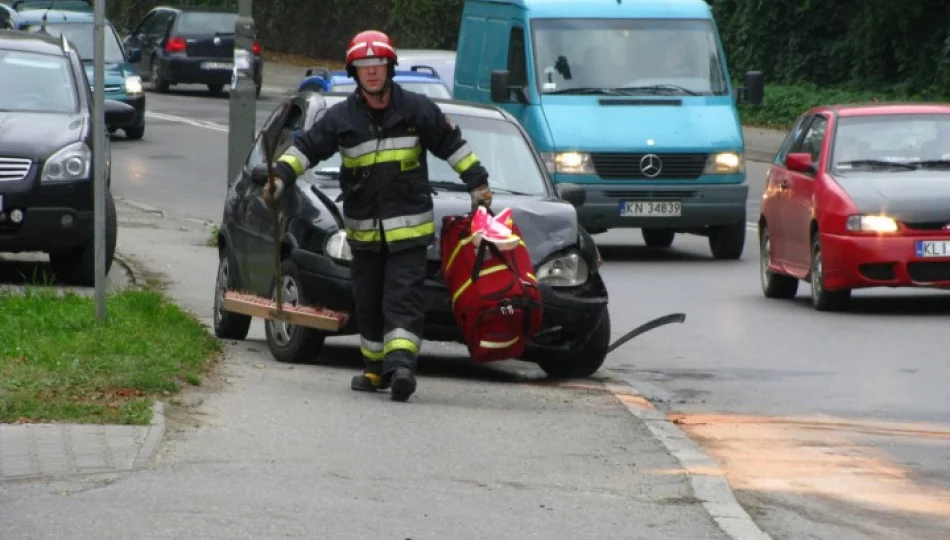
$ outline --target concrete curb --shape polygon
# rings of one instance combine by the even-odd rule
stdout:
[[[126,272],[129,276],[133,286],[139,288],[144,287],[147,282],[143,274],[134,263],[117,252],[114,254],[114,261],[120,264],[120,265]]]
[[[133,465],[133,469],[141,469],[147,467],[156,454],[159,446],[163,439],[166,430],[164,412],[164,403],[160,401],[156,401],[153,405],[153,417],[144,442],[135,458]]]
[[[694,494],[719,527],[733,540],[773,540],[769,535],[762,531],[738,502],[725,476],[718,464],[650,402],[634,384],[611,375],[610,380],[604,382],[604,386],[635,416],[643,421],[652,434],[678,461],[687,474]]]

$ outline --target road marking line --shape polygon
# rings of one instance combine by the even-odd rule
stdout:
[[[208,121],[197,120],[184,117],[148,111],[150,112],[146,112],[146,117],[180,123],[211,130],[226,133],[230,132],[228,126],[223,125]]]
[[[649,401],[631,381],[612,376],[610,381],[603,382],[606,389],[627,408],[630,413],[642,421],[654,436],[680,464],[696,497],[723,532],[734,540],[774,540],[761,529],[738,502],[724,472],[715,461]]]

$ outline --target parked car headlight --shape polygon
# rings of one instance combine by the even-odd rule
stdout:
[[[709,154],[705,168],[704,174],[739,174],[745,171],[743,154],[733,152],[722,152],[722,153]]]
[[[571,287],[580,285],[586,282],[589,276],[589,267],[586,261],[578,253],[573,253],[550,260],[539,267],[537,277],[539,281],[554,287]]]
[[[550,173],[575,174],[595,174],[595,170],[589,154],[585,153],[571,152],[542,152],[541,154],[546,167]]]
[[[897,223],[893,218],[882,215],[852,215],[847,218],[846,226],[847,230],[857,232],[865,232],[888,233],[895,232],[899,229]]]
[[[141,94],[143,91],[142,79],[138,76],[131,76],[125,79],[125,89],[126,93],[131,94]]]
[[[340,230],[327,238],[324,247],[324,253],[328,256],[334,259],[344,261],[351,261],[353,256],[344,230]]]
[[[41,175],[41,182],[49,182],[72,181],[90,178],[90,173],[92,158],[92,153],[89,147],[83,142],[77,142],[62,148],[45,161]]]

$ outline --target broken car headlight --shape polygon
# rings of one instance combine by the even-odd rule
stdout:
[[[554,287],[572,287],[584,284],[587,280],[589,276],[589,267],[586,261],[577,252],[555,258],[543,264],[538,268],[537,277],[539,281]]]
[[[340,230],[329,236],[325,242],[324,249],[324,253],[329,257],[341,261],[351,261],[353,256],[344,230]]]

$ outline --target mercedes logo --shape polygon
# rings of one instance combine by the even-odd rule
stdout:
[[[653,178],[659,175],[662,169],[662,162],[659,156],[651,153],[643,156],[639,163],[640,170],[646,177]]]
[[[214,45],[219,45],[221,44],[221,40],[220,37],[215,37],[213,41]]]

